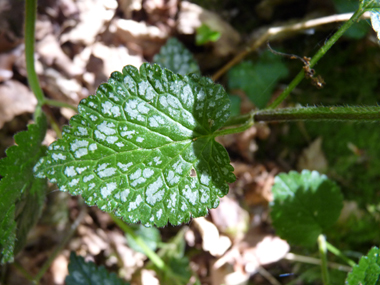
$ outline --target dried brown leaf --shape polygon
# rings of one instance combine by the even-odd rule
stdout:
[[[10,121],[16,116],[25,113],[30,113],[34,112],[37,102],[36,98],[30,90],[24,85],[17,81],[13,80],[8,80],[0,85],[0,127],[1,129],[5,122]]]
[[[322,141],[323,141],[321,137],[319,137],[311,143],[308,147],[303,150],[301,155],[298,160],[297,167],[298,172],[304,170],[302,169],[314,170],[319,171],[317,172],[323,173],[327,170],[328,164],[327,160],[322,149]]]

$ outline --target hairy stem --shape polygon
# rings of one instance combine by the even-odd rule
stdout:
[[[321,259],[322,281],[323,280],[323,285],[328,285],[330,284],[330,280],[328,270],[327,257],[326,252],[327,254],[326,241],[324,235],[320,234],[318,237],[318,246]]]
[[[233,121],[231,122],[235,124],[246,121],[245,122],[243,125],[237,127],[227,128],[217,131],[212,134],[213,137],[215,137],[232,134],[243,132],[248,129],[254,125],[253,114],[252,112],[249,116],[244,115],[244,120],[237,117],[235,121]],[[224,125],[227,126],[231,126],[232,124],[228,125]]]
[[[42,106],[44,99],[44,95],[39,83],[39,81],[35,70],[34,57],[34,52],[35,30],[35,24],[37,9],[37,0],[26,0],[25,7],[25,21],[24,25],[25,47],[25,53],[26,65],[27,77],[29,85],[32,91],[36,97],[38,101],[38,105]]]
[[[358,21],[358,20],[365,11],[362,2],[358,9],[347,22],[343,24],[340,28],[318,51],[313,57],[310,62],[310,68],[314,66],[319,60],[345,32],[353,23]],[[277,107],[282,101],[284,101],[294,88],[301,82],[304,77],[304,71],[302,70],[293,80],[289,85],[282,93],[267,109],[273,109]]]
[[[258,49],[261,45],[265,44],[269,40],[274,39],[278,37],[284,37],[284,34],[292,35],[296,32],[312,28],[331,23],[338,22],[346,21],[350,19],[353,13],[344,13],[346,14],[333,15],[325,17],[302,21],[297,23],[292,23],[284,26],[272,27],[267,30],[256,40],[249,46],[247,47],[239,53],[225,65],[214,74],[211,78],[215,81],[217,80],[232,67],[241,61],[244,57]],[[369,17],[369,14],[365,16]]]
[[[257,111],[254,115],[254,119],[257,123],[259,121],[274,122],[297,121],[309,120],[307,121],[344,121],[367,122],[380,121],[380,106],[367,106],[369,107],[353,106],[348,107],[342,106],[337,107],[331,106],[333,107],[310,107],[292,108],[288,108],[273,110],[267,110]]]
[[[227,120],[223,127],[226,127],[240,125],[245,123],[250,119],[253,117],[253,112],[250,112],[250,113],[242,115],[234,116]]]

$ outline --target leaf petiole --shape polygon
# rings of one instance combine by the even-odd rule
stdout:
[[[333,246],[333,245],[326,241],[326,246],[327,250],[334,254],[335,255],[339,257],[348,264],[352,267],[353,267],[357,264],[355,262],[347,257],[337,248]]]
[[[327,257],[326,252],[327,254],[327,249],[325,236],[322,234],[321,233],[318,237],[318,245],[321,261],[322,278],[323,282],[324,285],[328,285],[330,284],[330,280],[328,270]]]
[[[255,112],[253,111],[248,114],[247,114],[240,116],[236,116],[231,119],[231,120],[227,121],[224,127],[227,127],[237,125],[242,123],[245,122],[245,123],[237,127],[225,128],[215,132],[212,135],[212,137],[216,137],[221,136],[238,133],[243,132],[253,126],[255,122],[254,121],[253,117],[254,119]]]

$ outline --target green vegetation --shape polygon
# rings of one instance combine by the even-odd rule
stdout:
[[[245,114],[239,114],[241,100],[235,100],[231,109],[229,95],[222,86],[200,75],[200,69],[190,52],[177,39],[170,39],[154,58],[155,64],[144,63],[139,68],[129,65],[111,74],[109,80],[98,87],[96,93],[81,101],[77,113],[63,129],[62,136],[47,148],[41,145],[48,127],[43,105],[65,107],[69,105],[45,98],[35,72],[33,52],[36,0],[26,0],[26,32],[25,47],[28,81],[38,101],[34,117],[36,123],[28,125],[28,130],[15,135],[16,145],[6,150],[7,157],[0,161],[0,173],[3,177],[0,182],[0,247],[2,264],[12,263],[16,254],[22,249],[28,233],[40,216],[47,193],[47,178],[62,191],[81,196],[84,203],[109,213],[115,224],[126,233],[131,248],[146,255],[150,260],[147,267],[155,270],[162,284],[187,284],[193,275],[185,250],[184,231],[180,231],[164,245],[156,228],[187,223],[193,218],[207,216],[209,209],[218,207],[220,199],[229,192],[229,184],[236,180],[227,150],[214,138],[225,135],[241,133],[260,122],[302,122],[297,125],[293,124],[276,143],[280,145],[277,152],[291,149],[293,153],[318,136],[324,139],[322,149],[327,155],[328,170],[326,174],[305,170],[299,173],[294,171],[277,175],[272,188],[271,221],[277,235],[297,248],[305,255],[319,255],[320,272],[316,275],[315,268],[304,268],[302,280],[309,283],[319,279],[324,285],[345,282],[349,284],[378,284],[380,277],[379,249],[371,246],[380,242],[379,218],[380,214],[379,182],[380,152],[377,146],[380,134],[376,126],[380,120],[380,108],[377,104],[380,74],[372,72],[373,62],[355,57],[355,48],[331,52],[332,60],[316,65],[342,35],[360,40],[366,33],[348,29],[367,11],[372,11],[372,26],[379,34],[380,1],[361,1],[351,18],[334,33],[312,58],[289,55],[293,59],[301,59],[304,67],[277,98],[271,101],[274,90],[293,71],[277,53],[268,51],[261,54],[260,58],[241,62],[228,71],[228,93],[241,89],[256,108]],[[128,284],[115,274],[71,253],[66,284]],[[328,83],[322,96],[308,86],[298,95],[291,97],[287,108],[278,108],[305,77],[315,86],[322,87],[323,79],[316,74],[312,67],[316,67]],[[42,275],[76,229],[79,222],[73,225],[59,248],[55,251],[35,277],[28,277],[31,282],[38,283]],[[202,25],[197,31],[196,42],[200,45],[218,40],[221,35]],[[338,219],[344,209],[344,199],[356,201],[359,211],[349,215],[343,222]],[[356,264],[348,250],[369,252]],[[331,271],[333,266],[354,269],[347,275]],[[378,55],[374,46],[366,55],[369,59]],[[345,11],[344,3],[335,0],[336,9]],[[322,102],[323,106],[308,107],[317,102]],[[195,276],[192,283],[201,284]],[[292,106],[295,102],[305,106]],[[141,223],[138,227],[127,225]],[[305,141],[299,139],[303,134]],[[332,244],[339,244],[339,249]]]

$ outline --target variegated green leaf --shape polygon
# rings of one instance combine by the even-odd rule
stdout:
[[[100,209],[123,217],[126,222],[135,223],[140,221],[145,225],[165,226],[169,222],[176,225],[186,222],[192,217],[205,216],[209,208],[216,208],[220,198],[228,192],[228,183],[235,180],[226,150],[214,140],[214,132],[223,125],[229,116],[229,99],[224,89],[207,78],[194,75],[185,76],[177,75],[156,65],[143,64],[139,72],[134,66],[126,66],[122,73],[114,72],[107,83],[101,85],[95,95],[83,100],[78,107],[79,114],[70,119],[70,126],[64,129],[63,138],[53,143],[49,148],[47,157],[43,158],[35,168],[38,177],[46,176],[63,191],[68,191],[74,195],[81,195],[89,205],[98,205]]]

